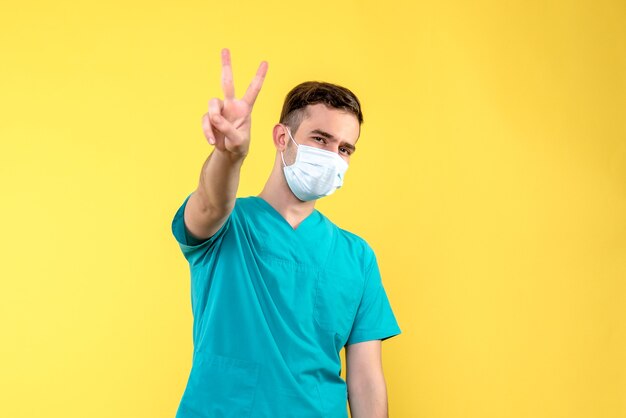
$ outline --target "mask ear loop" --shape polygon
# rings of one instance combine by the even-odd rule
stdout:
[[[289,130],[287,127],[285,127],[291,140],[295,143],[298,148],[299,146],[299,145],[293,138],[290,132],[290,128]],[[284,167],[288,167],[287,166],[284,159],[283,152],[282,150],[281,152],[281,157]]]

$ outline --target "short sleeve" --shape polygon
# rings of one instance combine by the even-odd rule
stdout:
[[[366,272],[365,287],[361,300],[358,307],[354,323],[346,344],[347,345],[376,339],[385,340],[401,333],[400,329],[393,312],[385,290],[383,286],[377,262],[375,257],[372,253],[372,260]]]
[[[210,238],[203,240],[199,240],[191,235],[184,222],[184,213],[186,205],[191,195],[190,193],[185,199],[173,218],[171,226],[172,232],[183,254],[189,263],[193,264],[199,260],[205,255],[213,250],[219,243],[221,239],[229,229],[234,213],[234,209],[219,230]]]

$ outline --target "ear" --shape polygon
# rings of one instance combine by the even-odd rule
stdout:
[[[287,132],[285,128],[282,124],[278,123],[273,127],[273,138],[274,144],[276,148],[279,152],[285,150],[287,146],[287,142],[288,136]]]

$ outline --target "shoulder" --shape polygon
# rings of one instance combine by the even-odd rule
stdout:
[[[373,249],[370,245],[365,239],[353,232],[340,228],[338,228],[340,233],[339,237],[351,248],[360,255],[365,266],[370,265],[375,258],[375,253]]]
[[[335,241],[335,247],[336,251],[346,253],[359,260],[361,265],[365,268],[369,266],[375,259],[375,252],[366,239],[365,239],[356,233],[340,227],[334,223],[324,215],[322,214],[326,222],[334,229]]]
[[[237,197],[235,201],[236,206],[238,206],[241,208],[246,208],[254,204],[254,197],[252,196],[248,196],[244,197]]]
[[[357,247],[365,251],[369,252],[373,252],[372,248],[366,240],[360,236],[355,233],[339,227],[337,228],[340,238],[348,243],[353,247]]]
[[[235,205],[233,211],[239,214],[243,214],[248,213],[254,211],[257,204],[253,196],[247,196],[245,197],[237,197],[235,201]]]

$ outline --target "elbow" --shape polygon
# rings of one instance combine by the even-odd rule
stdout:
[[[232,211],[235,204],[235,200],[224,200],[220,201],[216,199],[212,199],[207,195],[202,187],[198,187],[194,194],[196,194],[199,203],[198,208],[200,212],[204,217],[211,218],[223,218],[229,215]]]

